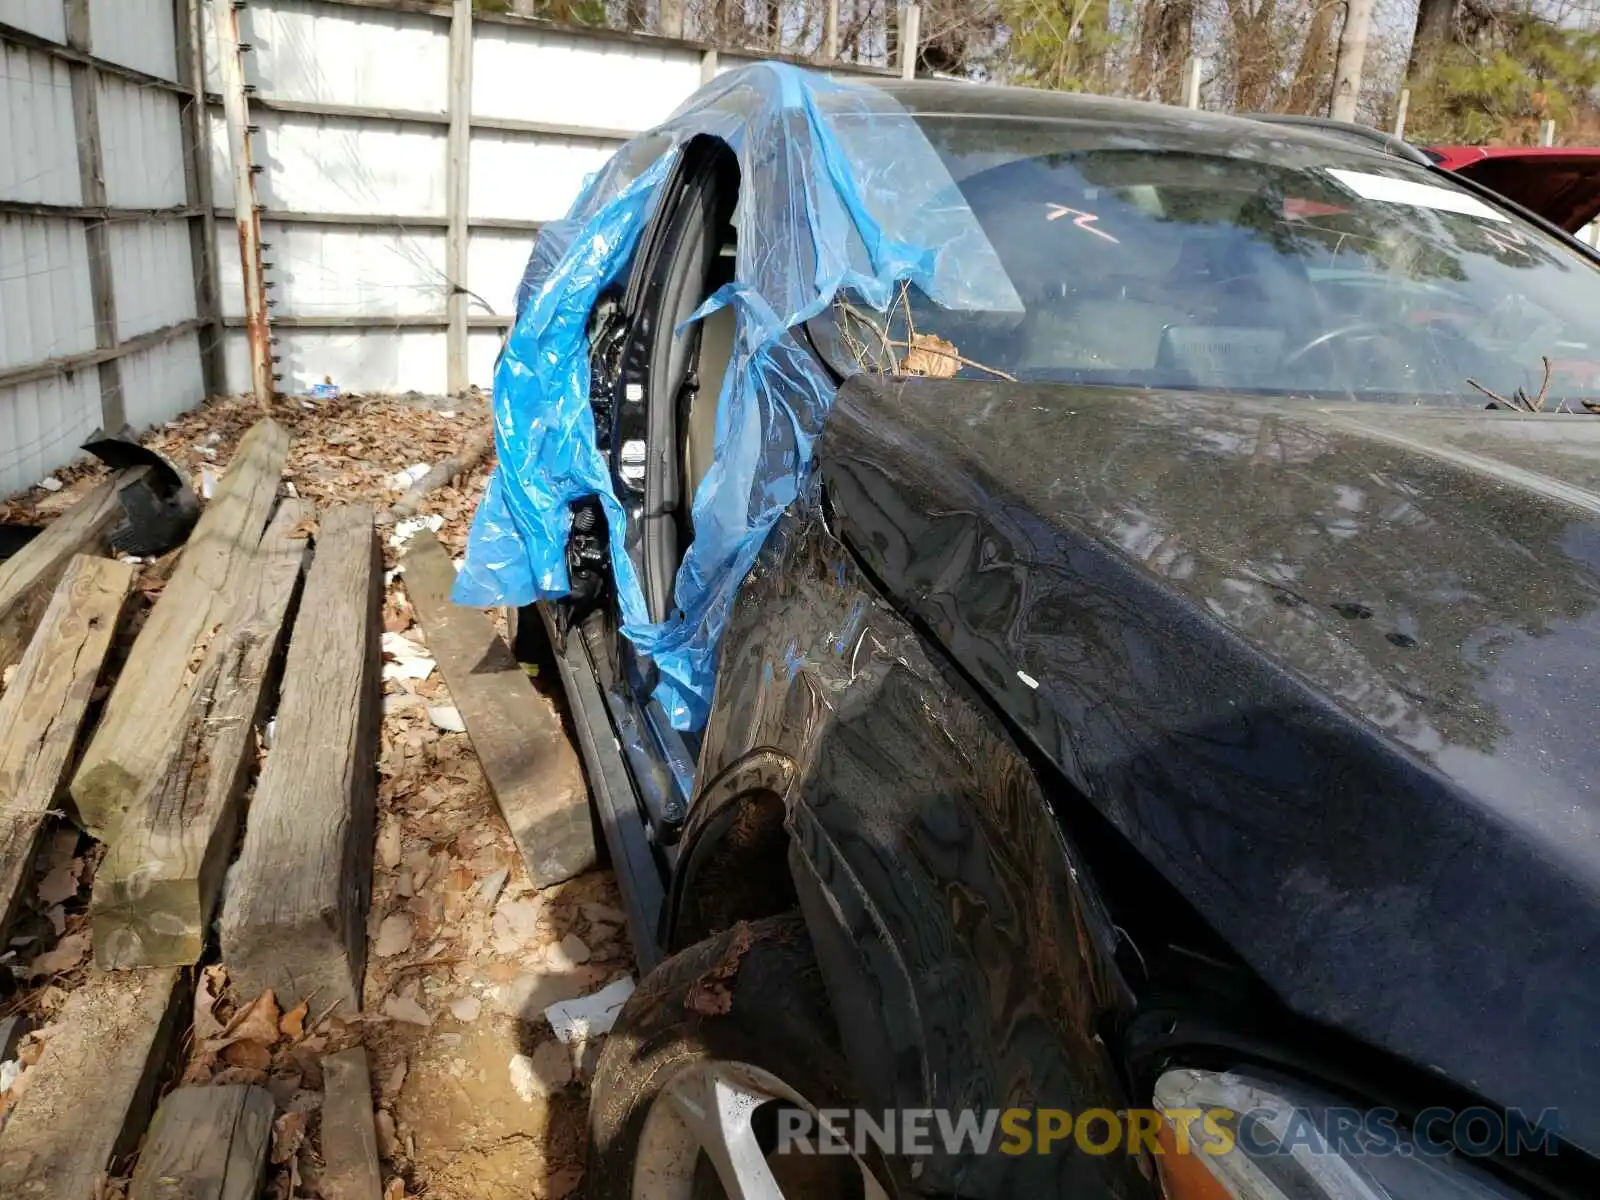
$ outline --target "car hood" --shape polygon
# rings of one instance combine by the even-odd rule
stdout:
[[[1600,149],[1537,148],[1533,149],[1444,146],[1429,148],[1441,168],[1465,175],[1573,234],[1600,215]]]
[[[1503,1104],[1560,1109],[1563,1131],[1591,1152],[1600,1147],[1600,1053],[1591,1031],[1600,985],[1600,806],[1594,700],[1600,675],[1600,418],[1228,397],[1036,384],[853,380],[840,391],[821,447],[822,474],[842,532],[866,565],[1083,796],[1109,818],[1288,1005]]]

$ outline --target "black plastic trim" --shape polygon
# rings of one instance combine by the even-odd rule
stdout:
[[[630,937],[641,976],[664,958],[660,930],[665,907],[664,878],[652,851],[638,796],[619,748],[583,635],[560,638],[550,606],[538,606],[552,644],[596,810],[628,920]]]

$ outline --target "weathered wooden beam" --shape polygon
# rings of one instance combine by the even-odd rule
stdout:
[[[127,339],[115,345],[52,358],[0,370],[0,388],[7,388],[66,375],[165,344],[201,327],[206,322],[198,317],[177,322]]]
[[[169,80],[58,43],[9,23],[0,21],[0,43],[7,42],[23,46],[65,63],[95,67],[101,74],[112,75],[143,87],[181,93],[181,85]]]
[[[121,489],[145,476],[146,466],[113,473],[94,487],[16,555],[0,563],[0,671],[20,661],[44,613],[57,583],[74,555],[102,553],[106,548],[107,538],[124,514],[118,496]]]
[[[321,1112],[323,1170],[320,1180],[324,1200],[382,1200],[382,1184],[367,1057],[364,1048],[359,1046],[321,1059],[324,1081],[324,1099]]]
[[[207,322],[198,340],[202,367],[202,385],[207,396],[224,393],[227,389],[224,338],[221,322],[222,306],[212,180],[213,155],[210,123],[206,103],[202,0],[174,0],[176,56],[179,78],[188,84],[190,91],[183,101],[181,115],[186,200],[195,218],[189,222],[191,257],[194,264],[196,314]]]
[[[286,1006],[314,994],[319,1005],[338,1003],[359,1009],[366,948],[365,916],[370,899],[378,730],[381,709],[380,654],[382,564],[371,508],[353,505],[332,508],[322,515],[313,558],[289,646],[273,744],[259,779],[238,862],[231,874],[221,922],[222,957],[235,987],[249,996],[271,987]]]
[[[438,329],[448,326],[448,316],[441,314],[370,315],[343,314],[327,316],[273,316],[272,328],[279,332],[299,330],[371,330]],[[500,331],[510,328],[515,322],[514,315],[472,314],[468,320],[468,329],[490,329]],[[229,329],[244,329],[244,318],[227,317],[222,324]]]
[[[0,1195],[9,1200],[100,1200],[104,1179],[114,1161],[133,1152],[148,1124],[160,1081],[170,1059],[175,1033],[190,998],[187,971],[160,969],[135,973],[95,974],[68,994],[39,1061],[28,1070],[29,1083],[0,1133]]]
[[[256,1086],[228,1085],[217,1087],[182,1087],[162,1100],[131,1181],[129,1200],[258,1200],[263,1186],[275,1109],[272,1094]]]
[[[593,866],[596,860],[587,789],[578,758],[554,713],[540,698],[484,612],[451,605],[449,597],[456,571],[443,546],[426,530],[413,540],[404,560],[404,586],[421,623],[428,646],[439,665],[481,765],[535,886],[541,888],[570,878]]]
[[[429,494],[474,468],[489,451],[493,443],[493,429],[491,425],[471,435],[460,451],[439,461],[391,506],[391,515],[398,517],[412,516],[423,506]]]
[[[108,204],[100,123],[98,117],[99,71],[93,61],[88,0],[65,0],[67,44],[91,59],[86,63],[75,63],[68,66],[74,117],[76,150],[83,203],[92,207]],[[89,222],[83,226],[88,262],[89,290],[94,317],[97,349],[115,349],[118,326],[114,291],[108,226],[103,222]],[[111,357],[98,364],[103,429],[114,431],[123,428],[126,414],[118,359]]]
[[[284,500],[249,564],[250,587],[224,621],[190,697],[182,728],[163,767],[118,823],[115,837],[95,875],[90,911],[96,963],[106,969],[193,964],[199,959],[243,813],[242,795],[255,749],[255,734],[269,690],[269,677],[284,639],[285,620],[311,547],[303,523],[313,516],[316,508],[308,501]]]
[[[450,112],[346,104],[253,95],[251,99],[252,110],[262,110],[293,116],[306,116],[391,123],[416,124],[431,127],[448,127],[451,123]],[[470,122],[471,129],[508,133],[607,142],[625,142],[638,135],[642,130],[537,121],[514,118],[471,115]]]
[[[166,759],[182,727],[195,677],[190,660],[209,645],[213,634],[250,584],[249,565],[274,505],[289,441],[287,432],[270,420],[263,420],[246,433],[213,498],[201,516],[167,584],[135,642],[71,786],[81,824],[102,841],[108,840],[122,813],[149,784]]]
[[[0,946],[4,944],[23,886],[29,878],[39,835],[64,783],[79,732],[134,578],[133,566],[114,560],[80,556],[72,559],[53,594],[42,621],[10,687],[0,697]]]
[[[0,216],[27,216],[62,219],[73,219],[108,223],[143,222],[159,223],[174,220],[184,220],[200,215],[200,209],[192,206],[172,206],[149,208],[132,208],[108,205],[64,204],[46,202],[0,199]]]

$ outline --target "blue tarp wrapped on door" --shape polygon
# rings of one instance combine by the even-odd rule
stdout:
[[[568,593],[566,552],[573,501],[596,495],[607,515],[623,632],[659,668],[658,698],[678,729],[698,729],[705,719],[715,678],[717,645],[736,591],[781,512],[799,495],[836,384],[789,331],[827,309],[841,290],[882,313],[906,280],[943,308],[1017,312],[1022,307],[998,259],[942,162],[905,109],[885,91],[780,64],[762,63],[731,71],[699,91],[661,127],[632,139],[585,187],[568,216],[541,230],[519,292],[516,323],[497,363],[493,395],[497,465],[475,517],[453,599],[468,606],[524,605]],[[730,304],[735,318],[734,350],[719,396],[713,460],[693,498],[693,538],[675,579],[676,610],[667,621],[651,622],[637,573],[625,549],[624,513],[597,441],[590,396],[588,321],[598,295],[624,277],[655,202],[685,144],[701,134],[721,138],[737,157],[740,175],[734,281],[708,300],[692,320]]]

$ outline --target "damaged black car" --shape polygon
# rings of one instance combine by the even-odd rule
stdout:
[[[623,632],[617,578],[637,579],[653,620],[673,613],[718,441],[718,383],[740,355],[733,308],[701,309],[732,284],[743,206],[739,160],[712,137],[688,143],[619,279],[588,315],[593,422],[629,532],[594,505],[574,507],[567,595],[521,610],[520,651],[555,655],[645,974],[606,1044],[593,1089],[588,1194],[594,1197],[1162,1197],[1172,1200],[1427,1200],[1600,1196],[1600,844],[1594,719],[1600,628],[1600,273],[1592,252],[1470,182],[1321,131],[1127,102],[936,83],[886,85],[949,172],[1021,303],[1003,311],[945,308],[911,282],[880,303],[844,288],[785,333],[832,394],[820,428],[770,449],[808,462],[725,610],[708,713],[688,730],[660,702],[658,664]]]

